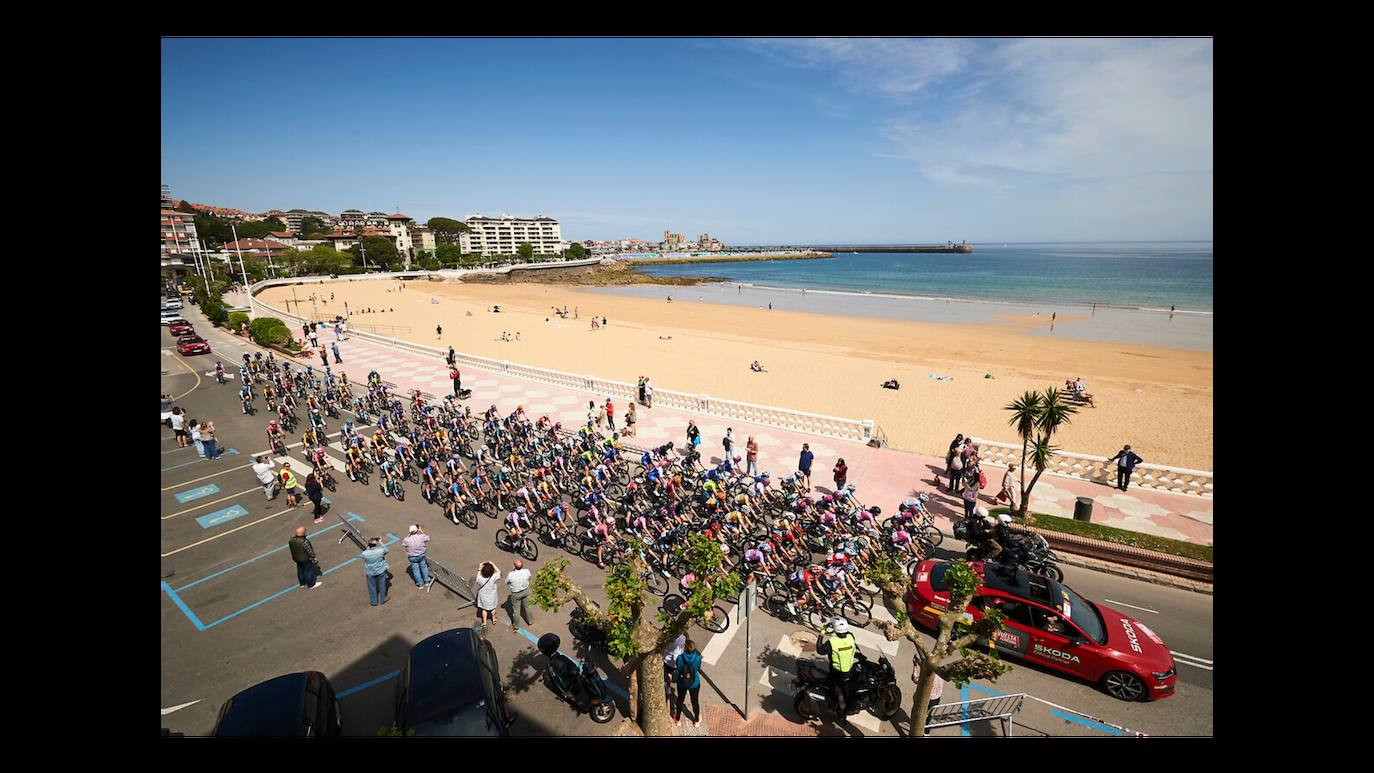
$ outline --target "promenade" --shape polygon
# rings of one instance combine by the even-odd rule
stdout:
[[[877,449],[858,443],[661,407],[649,409],[639,405],[635,437],[626,440],[642,447],[673,441],[679,449],[686,443],[685,428],[689,420],[695,421],[702,434],[703,463],[719,463],[723,453],[721,442],[727,427],[733,428],[734,453],[743,457],[747,438],[752,435],[759,446],[759,470],[769,472],[775,480],[796,470],[801,444],[808,443],[815,456],[811,483],[820,493],[829,493],[833,484],[831,472],[837,458],[844,458],[861,502],[881,507],[884,513],[894,512],[901,499],[922,491],[930,494],[929,510],[949,522],[962,516],[962,500],[934,485],[935,476],[945,472],[942,458],[888,448]],[[1094,499],[1093,523],[1211,546],[1213,499],[1133,488],[1125,493],[1103,484],[1046,473],[1031,494],[1031,511],[1071,518],[1077,496]],[[585,423],[588,400],[604,405],[607,395],[556,387],[481,370],[467,369],[462,372],[462,385],[474,391],[467,403],[478,414],[494,403],[504,416],[521,404],[532,420],[545,413],[571,430]],[[330,367],[347,373],[350,381],[363,384],[372,369],[404,390],[419,389],[440,397],[453,391],[446,363],[355,338],[338,343],[344,362]],[[988,486],[979,496],[980,505],[993,508],[1004,468],[985,465]],[[617,428],[622,429],[626,400],[615,398]],[[331,328],[320,332],[320,343],[327,349],[335,337]],[[952,526],[947,522],[942,529],[951,534]]]

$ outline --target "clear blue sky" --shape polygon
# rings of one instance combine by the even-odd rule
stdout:
[[[571,239],[660,238],[666,228],[693,238],[705,231],[729,244],[846,242],[1212,240],[1213,45],[1209,39],[792,39],[342,39],[174,39],[162,41],[162,178],[176,198],[254,211],[276,208],[398,210],[422,220],[475,214],[553,215]]]

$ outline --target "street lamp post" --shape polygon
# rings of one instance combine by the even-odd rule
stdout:
[[[244,282],[244,291],[250,296],[249,311],[250,319],[255,319],[253,305],[251,301],[251,290],[242,259],[241,246],[238,239],[235,226],[231,222],[231,231],[234,237],[236,249]]]

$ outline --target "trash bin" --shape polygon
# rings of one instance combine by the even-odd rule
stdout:
[[[1088,497],[1081,496],[1077,498],[1074,510],[1074,519],[1079,521],[1090,522],[1091,518],[1093,504],[1093,500]]]

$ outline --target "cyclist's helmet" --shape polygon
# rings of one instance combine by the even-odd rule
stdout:
[[[737,455],[736,455],[734,456],[733,457],[733,462],[737,462],[741,461],[741,457]]]
[[[850,492],[856,491],[856,487],[854,483],[850,483],[846,485],[846,490]]]
[[[880,507],[875,505],[869,508],[869,512],[875,517],[880,515],[881,511]]]
[[[833,496],[831,495],[825,495],[822,500],[823,502],[828,503],[832,502],[833,500]]]
[[[515,512],[521,515],[525,514],[526,510],[525,506],[518,506]]]

